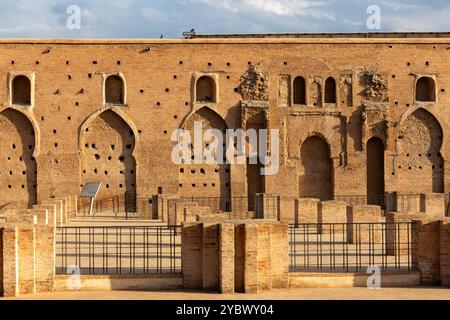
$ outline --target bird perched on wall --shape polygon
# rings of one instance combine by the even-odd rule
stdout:
[[[163,39],[163,34],[161,34],[160,39]]]

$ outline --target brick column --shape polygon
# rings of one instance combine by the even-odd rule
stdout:
[[[45,292],[54,290],[55,272],[55,259],[56,255],[55,248],[56,229],[54,224],[52,225],[47,222],[49,222],[47,210],[33,210],[33,211],[37,217],[36,232],[36,266],[35,279],[37,292]]]
[[[195,224],[185,224],[182,229],[182,262],[183,284],[183,288],[194,289],[202,289],[202,270],[203,226],[200,222]]]
[[[235,289],[235,245],[234,238],[235,234],[234,225],[229,223],[222,223],[219,227],[219,261],[220,265],[219,268],[219,291],[222,293],[234,293]]]
[[[441,284],[444,286],[450,286],[450,219],[446,218],[445,220],[441,221],[439,226],[440,230],[439,232],[440,236],[440,268]]]
[[[415,226],[413,233],[413,246],[415,247],[413,260],[421,274],[421,283],[427,285],[436,285],[440,283],[440,238],[439,233],[440,225],[440,221],[430,221],[426,219],[419,220],[414,220]]]
[[[3,276],[4,296],[16,296],[20,294],[36,293],[35,278],[35,220],[34,215],[27,210],[21,211],[9,211],[5,213],[6,220],[3,235]]]

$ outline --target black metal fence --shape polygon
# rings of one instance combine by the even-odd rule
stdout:
[[[413,260],[415,250],[412,239],[414,223],[410,222],[400,222],[396,223],[335,223],[313,224],[297,224],[289,226],[289,244],[290,272],[302,272],[306,271],[319,272],[365,272],[369,266],[378,266],[380,270],[395,271],[411,271],[417,269]]]
[[[171,227],[159,226],[115,226],[75,227],[58,227],[56,238],[56,274],[71,274],[77,270],[81,274],[146,274],[181,273],[181,238],[177,230],[178,226]]]
[[[101,199],[99,199],[94,201],[92,217],[103,218],[127,219],[125,220],[133,219],[140,219],[144,216],[151,217],[153,208],[152,199],[150,198],[138,198],[124,194]],[[88,198],[79,198],[78,207],[78,217],[86,217],[89,215],[90,201]]]

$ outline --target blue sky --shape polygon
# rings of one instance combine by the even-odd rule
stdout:
[[[258,33],[281,32],[368,32],[366,21],[368,17],[366,11],[369,5],[378,5],[381,11],[381,29],[372,31],[450,31],[450,0],[381,0],[377,1],[359,0],[165,0],[0,0],[0,37],[87,38],[159,38],[162,33],[165,38],[181,38],[181,32],[194,28],[200,33]],[[77,5],[81,10],[81,22],[80,29],[71,30],[65,26],[69,15],[66,11],[70,5]]]

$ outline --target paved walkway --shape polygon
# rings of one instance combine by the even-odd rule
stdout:
[[[318,288],[273,290],[256,294],[222,294],[204,292],[182,291],[155,291],[149,292],[127,291],[83,292],[72,292],[42,293],[22,296],[18,299],[37,299],[50,300],[54,299],[71,300],[109,300],[113,299],[124,300],[230,300],[276,300],[280,299],[291,300],[373,300],[385,299],[390,300],[396,299],[401,300],[450,300],[450,288],[428,287],[420,287],[418,288],[383,288],[379,289],[355,288]]]

